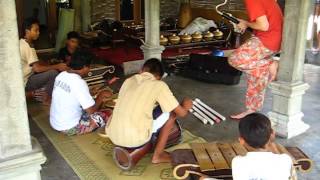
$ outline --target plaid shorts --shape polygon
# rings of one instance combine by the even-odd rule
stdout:
[[[99,128],[104,126],[111,115],[112,114],[112,110],[106,110],[102,111],[96,112],[90,115],[88,115],[84,110],[78,124],[74,127],[70,129],[61,132],[69,136],[75,135],[79,135],[89,133],[94,131]],[[90,125],[91,120],[93,120],[93,121],[97,126],[96,128],[92,128]]]

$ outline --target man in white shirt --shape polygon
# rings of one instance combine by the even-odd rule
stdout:
[[[291,180],[295,179],[295,172],[293,166],[293,161],[289,155],[285,154],[280,154],[274,142],[275,134],[271,127],[271,123],[269,119],[262,114],[258,113],[253,113],[240,120],[239,127],[239,131],[240,135],[239,140],[241,145],[245,146],[246,149],[251,150],[244,156],[236,156],[232,161],[232,174],[233,180]],[[201,177],[200,180],[218,180],[214,178],[205,177]]]
[[[275,154],[279,152],[275,148],[273,141],[275,135],[271,127],[271,123],[269,119],[262,114],[255,113],[247,116],[240,121],[239,126],[240,137],[239,139],[240,143],[248,149],[252,149],[244,156],[239,156],[235,157],[232,161],[232,174],[234,180],[287,180],[291,178],[293,169],[293,162],[290,156],[286,154]]]
[[[88,133],[93,131],[100,127],[104,126],[107,119],[110,115],[109,112],[98,111],[104,99],[109,97],[113,94],[108,91],[102,91],[98,96],[95,102],[90,93],[89,88],[85,81],[81,78],[86,75],[87,75],[90,70],[89,65],[90,67],[91,58],[89,54],[84,52],[78,52],[74,54],[73,59],[70,64],[70,70],[62,72],[56,77],[53,91],[50,112],[50,123],[53,129],[69,135],[78,135]]]
[[[49,103],[53,87],[54,79],[58,75],[58,71],[63,71],[69,68],[65,65],[67,64],[62,63],[55,65],[48,65],[44,63],[39,61],[35,50],[32,46],[33,41],[38,39],[40,33],[39,30],[39,24],[37,20],[30,18],[25,20],[23,25],[24,29],[24,38],[20,39],[20,52],[24,81],[26,93],[27,98],[34,97],[36,90],[41,88],[45,88],[46,92],[44,103]]]

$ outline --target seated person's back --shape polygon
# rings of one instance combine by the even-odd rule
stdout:
[[[114,110],[111,122],[108,129],[108,135],[116,145],[128,147],[136,147],[144,144],[151,138],[153,118],[152,114],[153,110],[158,102],[163,112],[170,112],[176,108],[179,104],[178,102],[171,92],[168,86],[162,81],[155,79],[154,75],[148,72],[143,72],[143,73],[135,75],[125,81],[119,93],[119,97]]]
[[[248,152],[246,156],[241,157],[239,156],[234,158],[232,164],[233,171],[238,173],[234,174],[234,179],[245,180],[253,179],[266,180],[288,180],[291,170],[292,163],[292,159],[288,155],[284,154],[275,154],[271,152]]]
[[[106,133],[115,145],[133,149],[139,148],[149,143],[153,135],[157,135],[156,140],[157,141],[152,159],[152,163],[166,163],[171,162],[171,157],[164,149],[168,139],[170,131],[173,127],[177,117],[185,117],[192,106],[192,101],[186,98],[180,105],[165,82],[161,81],[164,71],[161,62],[157,59],[152,58],[145,62],[140,73],[131,77],[125,81],[120,90],[118,98],[112,116],[106,129]],[[157,106],[159,103],[161,110]]]
[[[64,71],[57,76],[55,81],[55,85],[53,93],[52,104],[51,108],[50,121],[53,128],[57,130],[64,130],[69,129],[75,126],[78,122],[82,114],[82,109],[86,109],[94,105],[95,103],[89,92],[89,89],[85,81],[77,74]]]
[[[55,130],[60,131],[66,134],[70,135],[74,135],[88,133],[94,131],[95,129],[104,125],[106,120],[106,114],[98,111],[101,105],[104,98],[111,96],[111,93],[102,91],[98,96],[95,102],[90,93],[89,88],[85,80],[82,79],[90,70],[89,66],[92,58],[89,53],[81,52],[74,54],[74,58],[70,65],[71,70],[62,72],[57,76],[55,80],[50,111],[50,124]]]
[[[269,119],[265,116],[258,113],[254,113],[247,116],[240,121],[239,126],[240,137],[239,138],[241,144],[251,151],[244,156],[239,156],[235,157],[232,161],[232,174],[234,180],[287,180],[291,177],[293,162],[290,156],[286,154],[276,154],[272,151],[278,151],[273,149],[274,145],[273,141],[274,137],[274,133],[271,127],[271,123]]]

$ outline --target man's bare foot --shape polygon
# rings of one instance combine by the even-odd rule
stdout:
[[[152,159],[152,163],[154,164],[165,163],[170,163],[171,161],[171,157],[169,153],[167,152],[162,152],[162,153],[158,155],[154,154]]]
[[[233,119],[239,120],[250,114],[254,113],[256,111],[250,110],[248,110],[239,114],[229,116]]]

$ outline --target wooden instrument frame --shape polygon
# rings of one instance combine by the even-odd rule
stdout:
[[[188,162],[192,162],[187,164],[185,160],[184,163],[180,164],[176,162],[172,163],[174,164],[173,174],[176,179],[185,179],[189,177],[194,175],[199,176],[209,176],[215,178],[232,179],[232,175],[231,164],[233,158],[237,155],[244,156],[249,150],[244,147],[237,142],[231,143],[224,143],[215,142],[211,143],[201,143],[191,144],[192,150],[184,149],[180,150],[178,154],[181,154],[183,151],[190,156],[194,156],[195,160]],[[312,160],[310,160],[308,156],[298,148],[294,147],[285,147],[277,143],[277,148],[281,154],[288,154],[292,158],[294,166],[292,176],[292,180],[294,180],[296,175],[295,171],[299,171],[303,173],[306,173],[311,171],[313,164]],[[183,156],[184,158],[187,156]]]

